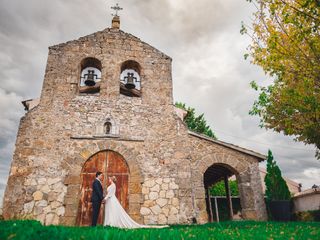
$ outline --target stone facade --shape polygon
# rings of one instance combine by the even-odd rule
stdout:
[[[53,224],[76,225],[81,184],[80,173],[85,162],[96,153],[103,151],[114,151],[122,155],[126,161],[130,170],[129,185],[129,214],[138,222],[148,224],[152,223],[167,224],[191,222],[194,217],[200,223],[208,222],[203,179],[204,172],[214,164],[222,164],[233,170],[239,183],[243,216],[247,219],[266,220],[266,215],[258,167],[258,162],[262,160],[263,156],[227,144],[190,133],[180,117],[176,114],[172,95],[171,58],[135,37],[116,28],[109,28],[77,40],[50,47],[43,87],[39,104],[31,109],[21,120],[12,164],[5,194],[3,214],[5,219],[18,218],[28,218],[37,219],[47,225]],[[89,56],[102,62],[100,91],[93,93],[79,93],[79,82],[81,71],[81,61]],[[120,94],[120,70],[123,63],[131,59],[140,64],[141,90],[141,97],[131,97]],[[103,124],[107,118],[112,121],[113,129],[110,134],[103,134]]]

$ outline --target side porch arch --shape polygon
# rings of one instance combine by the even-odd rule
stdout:
[[[209,167],[205,172],[203,178],[205,191],[206,193],[206,200],[208,219],[209,222],[212,222],[214,218],[219,222],[219,215],[217,198],[213,198],[215,200],[213,205],[211,200],[210,188],[216,184],[221,181],[224,181],[224,185],[226,194],[227,205],[229,218],[231,221],[233,218],[233,206],[231,196],[231,192],[229,184],[229,179],[231,176],[238,175],[238,172],[234,169],[228,165],[219,163],[216,163]],[[215,212],[214,210],[213,212],[213,206],[214,205]]]
[[[263,155],[259,156],[253,152],[231,145],[226,144],[219,141],[204,139],[198,139],[202,136],[196,135],[197,139],[192,137],[192,146],[201,146],[201,151],[194,147],[190,157],[192,162],[191,166],[192,176],[194,184],[193,188],[195,193],[193,196],[195,204],[193,206],[196,217],[198,223],[207,223],[210,219],[210,215],[207,210],[207,198],[208,192],[207,190],[209,185],[223,179],[224,179],[226,183],[229,176],[235,175],[238,185],[241,208],[242,208],[241,214],[244,219],[259,220],[266,220],[267,216],[259,170],[259,161],[263,160]]]

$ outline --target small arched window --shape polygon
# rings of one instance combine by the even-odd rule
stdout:
[[[140,97],[141,95],[141,82],[140,73],[141,69],[140,64],[135,61],[131,60],[128,60],[121,65],[120,84],[120,93],[127,96],[136,97]]]
[[[89,57],[82,60],[81,65],[80,87],[80,92],[83,93],[96,93],[100,91],[101,71],[102,67],[101,63],[98,59]]]

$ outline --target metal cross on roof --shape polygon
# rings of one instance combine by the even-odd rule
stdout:
[[[124,9],[120,7],[118,3],[115,4],[117,5],[110,8],[116,11],[116,13],[114,14],[111,15],[113,16],[118,16],[118,11],[120,11]]]

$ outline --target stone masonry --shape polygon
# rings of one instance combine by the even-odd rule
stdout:
[[[5,219],[20,218],[37,219],[47,225],[54,224],[75,225],[78,212],[81,182],[80,174],[85,163],[91,156],[102,151],[114,151],[122,155],[126,161],[130,170],[129,185],[129,213],[137,222],[148,224],[156,224],[190,223],[194,216],[200,224],[208,221],[203,176],[206,170],[214,164],[221,164],[232,170],[237,178],[241,196],[242,214],[245,219],[266,220],[266,214],[258,168],[258,162],[263,160],[264,156],[233,145],[214,140],[189,132],[181,117],[176,113],[172,95],[171,58],[137,38],[114,27],[69,42],[50,47],[44,81],[39,104],[29,110],[21,120],[9,177],[4,199],[3,214]],[[98,59],[102,64],[100,91],[93,93],[79,93],[80,84],[81,61],[88,57]],[[132,59],[140,65],[141,88],[141,97],[131,97],[120,94],[120,70],[123,63]],[[111,119],[113,127],[112,135],[104,135],[99,132],[106,119]]]

